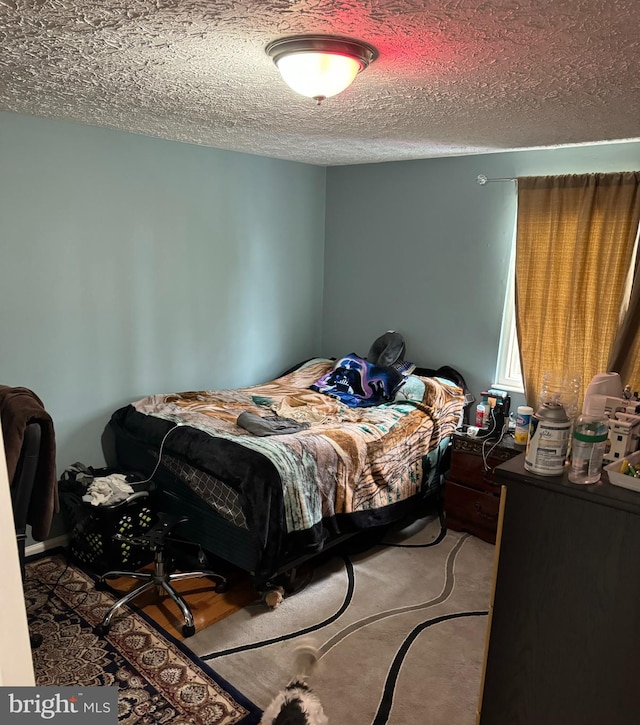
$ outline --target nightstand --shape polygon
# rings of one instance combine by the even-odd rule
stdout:
[[[453,437],[450,468],[445,478],[444,505],[447,527],[456,531],[466,531],[490,543],[495,544],[498,520],[501,486],[497,483],[494,468],[523,452],[524,448],[515,446],[512,434],[506,434],[500,442],[469,436],[463,433],[455,433]]]

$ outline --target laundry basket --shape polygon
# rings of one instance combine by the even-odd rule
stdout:
[[[127,481],[134,491],[125,499],[116,503],[96,506],[82,500],[81,491],[78,486],[64,486],[65,481],[60,481],[60,496],[61,506],[66,525],[70,532],[69,554],[71,559],[85,568],[98,574],[114,569],[134,570],[152,561],[153,551],[113,538],[117,534],[127,537],[134,537],[146,533],[158,519],[153,504],[152,490],[139,474],[126,473]],[[110,469],[90,469],[95,476],[121,472]]]

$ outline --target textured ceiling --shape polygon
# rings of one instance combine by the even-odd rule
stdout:
[[[64,119],[204,145],[323,165],[389,161],[637,138],[640,134],[640,0],[298,0],[0,0],[0,110]],[[263,48],[274,39],[300,33],[342,34],[376,46],[380,57],[357,78],[349,89],[319,106],[287,89]]]

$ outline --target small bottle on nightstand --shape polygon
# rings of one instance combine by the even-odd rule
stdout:
[[[481,402],[477,404],[476,409],[476,423],[475,423],[478,428],[484,428],[488,427],[490,419],[490,412],[491,408],[488,402],[488,396],[483,396]]]

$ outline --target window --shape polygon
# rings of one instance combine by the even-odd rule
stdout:
[[[516,330],[515,307],[515,260],[516,238],[516,225],[514,219],[514,229],[510,259],[509,269],[498,355],[495,382],[496,387],[512,392],[524,394],[524,386],[520,363],[520,356]]]

